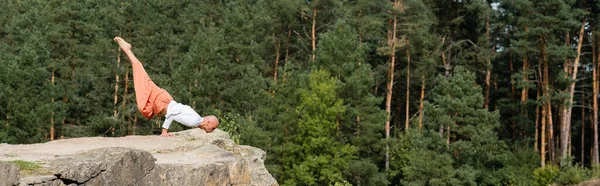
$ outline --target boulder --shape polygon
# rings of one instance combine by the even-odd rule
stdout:
[[[14,185],[18,184],[19,176],[19,167],[13,164],[6,162],[1,162],[0,160],[0,185]]]
[[[142,179],[150,170],[154,168],[156,159],[147,151],[118,147],[105,147],[60,158],[55,160],[49,161],[49,165],[53,169],[53,173],[66,184],[74,183],[80,185],[80,184],[93,185],[131,185]]]
[[[37,175],[19,176],[18,167],[8,163],[0,163],[0,185],[37,185],[41,186],[84,185],[88,186],[101,185],[137,185],[141,186],[164,185],[197,185],[250,186],[279,185],[276,181],[268,172],[264,166],[266,153],[260,149],[253,147],[235,144],[229,137],[228,133],[218,130],[209,134],[200,129],[192,129],[174,133],[174,137],[165,138],[158,136],[130,136],[114,138],[97,137],[64,139],[40,144],[16,145],[0,144],[0,161],[20,160],[34,162],[42,166],[45,171],[39,171]]]

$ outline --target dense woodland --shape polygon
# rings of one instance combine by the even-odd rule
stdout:
[[[159,134],[162,118],[147,119],[141,116],[135,105],[131,65],[112,38],[119,35],[134,45],[132,49],[156,83],[171,93],[177,101],[192,106],[202,115],[214,114],[220,117],[222,130],[228,131],[236,142],[261,148],[267,152],[266,167],[281,185],[546,185],[550,183],[569,184],[600,177],[598,146],[598,106],[600,50],[600,0],[236,0],[123,1],[93,0],[1,0],[0,8],[0,143],[34,143],[85,136],[117,136]],[[172,124],[171,131],[183,130],[182,125]]]

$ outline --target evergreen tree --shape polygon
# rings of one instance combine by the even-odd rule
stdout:
[[[294,138],[289,145],[289,155],[290,161],[285,163],[288,168],[289,178],[284,181],[283,185],[297,185],[295,184],[318,185],[340,183],[344,181],[342,171],[348,168],[348,162],[356,158],[355,153],[357,148],[352,145],[344,144],[336,140],[336,133],[338,125],[338,118],[346,109],[342,99],[337,98],[336,93],[338,85],[337,79],[332,77],[326,71],[318,70],[310,74],[308,87],[300,88],[300,104],[296,107],[294,111],[299,119],[295,125],[296,129],[296,133]]]
[[[338,96],[345,100],[347,110],[338,120],[337,132],[339,136],[344,136],[342,142],[354,145],[358,148],[358,153],[360,160],[351,162],[352,166],[347,171],[349,181],[354,184],[359,185],[379,185],[385,183],[383,174],[376,170],[365,171],[362,167],[376,167],[376,162],[381,161],[382,153],[383,148],[376,146],[372,146],[372,144],[381,144],[383,128],[379,127],[384,121],[384,112],[377,106],[383,99],[374,96],[370,92],[374,84],[373,72],[369,63],[365,63],[364,57],[366,53],[365,46],[359,40],[357,32],[348,26],[344,20],[340,20],[327,31],[321,35],[320,42],[318,46],[315,66],[320,69],[324,69],[333,73],[340,79],[339,91]]]
[[[496,175],[495,171],[503,167],[501,156],[506,150],[502,142],[498,140],[494,131],[499,125],[499,117],[498,112],[491,112],[484,108],[482,103],[484,99],[480,87],[475,86],[475,75],[465,70],[461,67],[456,67],[453,75],[447,78],[441,75],[437,79],[437,84],[432,91],[431,101],[426,103],[425,116],[425,131],[419,135],[408,135],[408,147],[402,148],[403,156],[409,163],[402,168],[404,177],[401,181],[407,183],[444,184],[452,185],[495,184],[501,184],[503,178]],[[426,167],[432,161],[415,161],[414,158],[419,156],[429,157],[434,162],[442,161],[446,163],[451,156],[451,166],[456,168],[452,170],[448,169],[449,164],[443,163],[432,164],[435,167]],[[446,131],[443,136],[436,132],[440,126],[447,126]],[[416,171],[423,166],[427,168],[422,171]],[[443,177],[435,177],[435,175],[446,175]],[[446,149],[441,145],[445,143]]]

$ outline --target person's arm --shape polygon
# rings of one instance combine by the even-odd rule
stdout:
[[[170,137],[174,135],[172,133],[168,133],[168,129],[162,128],[162,131],[160,136],[163,137]]]
[[[173,120],[171,117],[167,117],[164,122],[162,126],[161,136],[164,137],[169,137],[174,135],[172,133],[168,133],[168,129]]]

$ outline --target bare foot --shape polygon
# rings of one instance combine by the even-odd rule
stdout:
[[[118,43],[122,50],[127,51],[129,51],[131,47],[132,46],[120,37],[115,37],[114,40]]]

